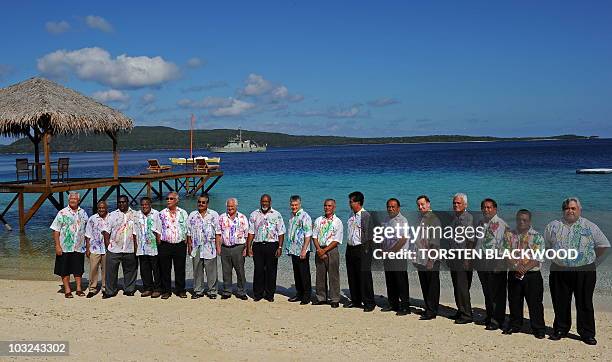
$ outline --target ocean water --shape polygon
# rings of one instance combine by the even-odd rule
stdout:
[[[271,194],[273,206],[289,219],[288,198],[296,193],[302,197],[304,208],[314,217],[321,215],[323,200],[330,197],[337,200],[337,215],[346,222],[349,215],[347,196],[351,191],[360,190],[366,195],[365,208],[369,210],[384,210],[386,200],[392,196],[401,200],[403,212],[415,211],[415,198],[423,193],[430,197],[434,210],[450,210],[453,193],[461,192],[467,193],[471,212],[478,214],[480,200],[488,196],[498,201],[500,215],[510,221],[518,209],[527,208],[544,216],[533,223],[540,228],[552,219],[561,216],[560,206],[563,199],[569,196],[579,196],[583,205],[583,215],[598,223],[608,237],[612,237],[612,175],[581,175],[574,173],[577,168],[612,167],[612,139],[595,140],[410,144],[333,146],[319,147],[273,148],[264,153],[221,155],[224,176],[211,191],[211,208],[223,213],[225,199],[235,196],[239,201],[239,211],[247,214],[258,207],[260,194]],[[26,233],[0,231],[0,277],[53,279],[53,245],[48,228],[56,211],[48,202],[28,224]],[[112,175],[112,154],[107,152],[61,154],[70,158],[70,177],[107,177]],[[128,151],[120,153],[120,175],[138,174],[146,169],[146,159],[155,158],[169,165],[168,157],[185,157],[187,151]],[[15,179],[15,155],[0,155],[0,181]],[[279,276],[286,274],[285,282],[290,284],[292,280],[289,258],[282,258]],[[605,272],[598,283],[598,291],[609,294],[610,274]],[[180,206],[191,212],[195,208],[195,199],[182,197]],[[16,206],[6,218],[17,229]],[[0,193],[0,207],[4,208],[10,199],[9,195]],[[91,212],[91,195],[82,203],[87,212]],[[603,271],[610,270],[610,260],[606,260]],[[155,202],[153,207],[164,208],[164,202]],[[209,155],[208,151],[200,150],[195,155]],[[110,208],[114,209],[114,197],[110,197]],[[141,186],[133,185],[132,192]],[[61,156],[54,153],[52,160]]]

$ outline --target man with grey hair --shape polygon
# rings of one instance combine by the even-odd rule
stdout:
[[[58,212],[51,226],[55,247],[56,257],[54,271],[55,274],[61,277],[66,298],[73,298],[70,286],[70,275],[72,274],[76,282],[76,292],[77,296],[86,296],[82,290],[81,281],[84,270],[84,258],[86,250],[85,234],[85,230],[88,219],[88,215],[79,205],[80,195],[74,191],[69,194],[69,205]]]
[[[229,198],[226,202],[226,212],[220,215],[218,219],[218,228],[215,230],[216,234],[216,250],[221,259],[223,279],[223,288],[221,292],[221,299],[227,299],[231,297],[232,277],[233,270],[235,270],[237,279],[237,289],[235,293],[236,297],[242,300],[248,300],[245,289],[246,284],[245,269],[245,258],[247,254],[246,244],[249,230],[249,223],[247,217],[243,214],[237,211],[238,201],[236,198]]]
[[[546,247],[556,250],[576,250],[578,257],[574,259],[558,259],[552,260],[549,279],[552,300],[555,317],[553,327],[554,333],[550,336],[550,340],[557,340],[566,337],[571,327],[571,306],[572,294],[575,299],[577,318],[577,331],[583,342],[589,345],[596,345],[595,332],[595,322],[593,302],[593,295],[596,283],[596,265],[610,246],[609,241],[597,225],[581,216],[582,207],[578,198],[572,197],[564,200],[562,204],[563,217],[548,224],[545,229],[544,236]]]
[[[292,195],[290,199],[291,218],[289,220],[289,226],[287,232],[287,240],[285,244],[287,254],[291,256],[296,290],[296,295],[290,298],[288,302],[300,302],[301,305],[305,305],[311,302],[311,279],[309,257],[311,251],[312,221],[308,213],[302,208],[300,195]]]
[[[168,299],[171,295],[171,274],[172,268],[174,265],[175,287],[175,293],[181,298],[187,298],[185,287],[185,267],[187,251],[186,238],[187,240],[187,233],[188,215],[186,211],[178,206],[179,200],[179,195],[175,192],[171,192],[166,196],[167,208],[159,212],[160,232],[160,242],[158,247],[161,280],[162,288],[162,299]]]
[[[454,297],[457,308],[457,312],[454,317],[455,319],[455,324],[464,324],[473,322],[470,293],[473,274],[469,260],[465,259],[454,259],[448,261],[454,292]],[[449,240],[449,249],[473,249],[474,245],[473,234],[469,238],[465,231],[467,227],[474,228],[474,217],[467,211],[468,203],[467,195],[463,193],[456,193],[452,200],[452,206],[454,215],[450,225],[456,232],[453,238]],[[458,233],[459,230],[464,232]]]
[[[336,203],[335,199],[325,199],[323,208],[324,210],[324,215],[317,218],[313,225],[313,241],[316,251],[315,259],[316,273],[316,300],[312,305],[321,305],[327,303],[327,298],[330,297],[330,304],[332,308],[338,308],[340,300],[340,279],[339,274],[340,260],[338,248],[343,239],[343,225],[341,220],[335,215]]]

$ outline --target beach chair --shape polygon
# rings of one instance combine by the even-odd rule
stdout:
[[[33,174],[34,170],[29,163],[27,158],[20,158],[16,159],[16,167],[17,181],[19,181],[19,178],[20,174],[26,174],[28,180],[33,179]]]
[[[206,159],[202,158],[196,158],[195,161],[194,166],[194,170],[197,171],[203,171],[205,172],[214,171],[220,168],[219,164],[208,163]]]
[[[160,172],[169,171],[172,167],[168,165],[160,165],[159,161],[156,159],[148,159],[148,165],[147,169],[151,172],[155,172],[160,173]]]
[[[57,168],[55,169],[51,168],[51,174],[57,174],[56,179],[58,182],[62,182],[68,179],[69,177],[69,158],[59,158],[57,162]]]

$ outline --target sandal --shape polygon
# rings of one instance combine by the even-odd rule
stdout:
[[[86,294],[82,291],[76,291],[76,295],[80,297],[84,297],[85,295]]]
[[[67,292],[69,293],[65,293],[65,298],[73,298],[72,292]]]

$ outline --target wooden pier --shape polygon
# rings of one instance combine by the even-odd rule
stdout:
[[[139,197],[146,196],[156,199],[163,199],[165,193],[173,191],[183,193],[187,196],[193,196],[199,193],[206,193],[215,186],[223,175],[223,171],[202,171],[187,170],[174,172],[145,173],[133,176],[120,176],[116,178],[74,178],[68,179],[63,182],[51,183],[26,181],[20,182],[0,182],[0,193],[15,194],[0,213],[0,221],[10,230],[10,226],[5,217],[6,213],[17,203],[20,231],[25,231],[26,224],[30,221],[47,200],[59,211],[66,206],[67,195],[72,191],[82,191],[80,199],[81,204],[90,195],[95,213],[97,202],[107,200],[114,194],[117,199],[121,195],[127,196],[131,205],[137,205]],[[27,194],[39,195],[31,206],[25,205],[25,198]],[[130,191],[129,184],[143,184],[137,192]],[[103,188],[103,193],[99,191]]]

